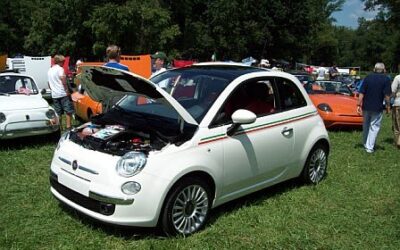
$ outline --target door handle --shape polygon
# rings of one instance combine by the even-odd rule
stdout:
[[[284,127],[282,131],[281,132],[282,135],[287,136],[292,133],[293,133],[293,128],[290,128]]]

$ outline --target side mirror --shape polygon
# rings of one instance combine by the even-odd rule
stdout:
[[[40,93],[43,95],[46,94],[46,89],[42,88],[44,89],[41,89]]]
[[[78,91],[81,95],[82,94],[84,93],[84,89],[81,84],[78,86]]]
[[[232,136],[239,127],[240,125],[245,124],[250,124],[254,122],[257,118],[257,116],[252,112],[247,110],[241,109],[239,109],[234,112],[231,117],[233,122],[232,126],[228,128],[227,133],[228,136]]]

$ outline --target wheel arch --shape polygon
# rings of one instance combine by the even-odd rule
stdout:
[[[303,165],[302,170],[299,176],[298,176],[302,181],[303,182],[307,184],[316,184],[323,179],[326,175],[328,161],[328,157],[330,150],[330,145],[328,140],[324,138],[320,138],[315,142],[308,153],[307,158]],[[316,182],[312,181],[310,181],[309,176],[306,177],[307,171],[308,166],[307,166],[312,153],[319,147],[322,147],[326,149],[326,165],[324,169],[324,174],[323,174],[321,179]]]
[[[161,210],[159,210],[159,213],[157,225],[161,225],[160,224],[162,218],[161,214],[163,210],[164,210],[166,205],[167,199],[171,194],[176,187],[183,179],[188,178],[200,178],[208,184],[210,188],[211,192],[210,196],[212,197],[212,203],[213,205],[215,198],[216,189],[216,185],[215,181],[212,176],[208,173],[204,171],[200,170],[197,170],[186,173],[178,178],[171,186],[164,197],[162,203]],[[212,204],[211,206],[212,209]]]
[[[330,144],[326,138],[319,138],[321,139],[317,140],[313,147],[315,147],[315,146],[320,144],[324,146],[325,148],[326,146],[328,156],[330,152]]]
[[[187,178],[199,178],[206,182],[209,186],[211,190],[211,197],[213,197],[213,201],[215,199],[216,187],[215,181],[212,176],[208,173],[204,171],[200,170],[194,170],[196,171],[189,172],[183,175],[176,180],[172,186],[171,186],[166,195],[163,202],[163,206],[164,208],[166,198],[169,196],[172,191],[178,184],[180,182],[184,179]]]

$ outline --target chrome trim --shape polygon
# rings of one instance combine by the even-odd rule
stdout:
[[[79,165],[78,168],[79,169],[86,172],[96,175],[100,174],[99,173],[91,169],[85,167],[81,165]],[[60,160],[68,165],[72,165],[72,162],[64,158],[59,156],[58,159],[59,157],[59,161]]]
[[[51,125],[46,127],[28,128],[21,129],[7,130],[7,127],[3,127],[5,128],[0,132],[0,137],[8,138],[8,139],[20,137],[29,136],[42,135],[49,134],[58,130],[59,130],[59,126],[57,125]]]
[[[131,199],[127,199],[112,197],[110,197],[103,195],[90,191],[89,192],[89,197],[98,201],[115,204],[122,205],[129,205],[133,204],[134,200],[133,198]]]
[[[60,169],[63,170],[63,171],[76,177],[88,182],[92,182],[90,180],[77,175],[76,174],[69,171],[63,168]]]
[[[60,160],[65,163],[69,165],[73,164],[71,162],[71,161],[68,160],[64,158],[60,157],[58,157],[59,159]]]
[[[84,167],[80,165],[78,167],[80,170],[88,172],[95,175],[98,175],[99,173],[95,171],[88,168]]]

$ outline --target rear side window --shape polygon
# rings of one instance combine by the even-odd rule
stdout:
[[[268,115],[306,106],[306,101],[300,91],[294,83],[289,80],[284,78],[268,77],[263,77],[259,78],[253,79],[242,83],[234,90],[233,90],[220,109],[210,126],[213,127],[232,123],[231,115],[238,109],[245,109],[250,111],[257,115],[257,117],[263,117]]]
[[[277,94],[278,98],[277,97],[278,104],[280,111],[284,111],[302,107],[307,105],[306,101],[304,97],[296,85],[291,81],[287,79],[283,78],[275,78],[275,85],[277,90]]]

